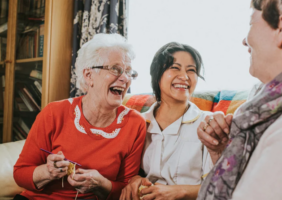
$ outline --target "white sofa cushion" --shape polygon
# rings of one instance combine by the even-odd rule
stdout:
[[[2,196],[3,197],[12,197],[24,190],[24,189],[19,187],[15,182],[13,176],[13,168],[21,152],[25,142],[25,140],[21,140],[21,141],[0,144],[0,200]]]

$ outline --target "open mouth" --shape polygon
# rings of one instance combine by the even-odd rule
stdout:
[[[190,86],[181,84],[172,84],[173,87],[177,89],[182,89],[187,90],[185,89],[190,89]]]
[[[115,95],[121,95],[123,93],[124,89],[125,88],[117,87],[110,87],[110,92]]]

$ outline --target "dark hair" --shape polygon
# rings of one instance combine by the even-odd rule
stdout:
[[[176,52],[183,51],[189,53],[193,58],[195,62],[196,66],[197,74],[200,78],[204,79],[200,74],[200,73],[202,66],[202,60],[201,56],[197,50],[190,46],[174,42],[172,42],[165,45],[158,50],[155,55],[151,64],[150,71],[152,88],[155,95],[157,101],[161,101],[161,93],[159,85],[159,83],[163,74],[173,63],[174,59],[173,54]]]
[[[262,16],[267,23],[274,29],[277,29],[278,27],[280,13],[280,9],[279,9],[281,2],[280,0],[252,0],[251,4],[251,8],[252,7],[258,10],[262,11]]]

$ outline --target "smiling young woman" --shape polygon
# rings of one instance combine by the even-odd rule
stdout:
[[[197,68],[194,60],[190,53],[183,51],[178,51],[173,54],[174,60],[171,66],[165,71],[161,77],[159,84],[161,100],[156,108],[158,109],[155,113],[155,117],[161,129],[163,130],[184,114],[183,110],[187,110],[189,108],[189,104],[187,102],[195,89],[198,81]],[[175,111],[170,113],[171,109]]]
[[[198,51],[187,45],[172,42],[165,45],[156,53],[152,62],[150,71],[152,79],[152,86],[157,102],[143,115],[147,122],[147,132],[141,167],[145,174],[145,178],[137,176],[130,180],[129,184],[123,191],[120,200],[136,199],[139,186],[142,185],[150,186],[153,182],[154,186],[147,188],[141,190],[141,195],[146,195],[146,199],[195,199],[204,175],[209,172],[213,165],[210,156],[197,136],[197,128],[199,124],[205,117],[209,113],[202,111],[194,104],[188,100],[195,90],[198,80],[198,76],[202,78],[200,74],[202,66],[202,60]]]

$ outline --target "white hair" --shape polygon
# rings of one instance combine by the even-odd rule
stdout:
[[[101,66],[105,64],[108,60],[108,56],[110,52],[115,51],[122,53],[122,56],[129,58],[131,60],[133,60],[135,56],[131,45],[127,43],[126,39],[122,36],[118,34],[107,34],[102,33],[96,34],[93,38],[83,45],[78,52],[78,54],[75,65],[76,81],[76,86],[84,92],[87,92],[88,86],[84,78],[83,73],[84,70],[93,66]],[[95,69],[96,72],[99,72],[100,69]]]

